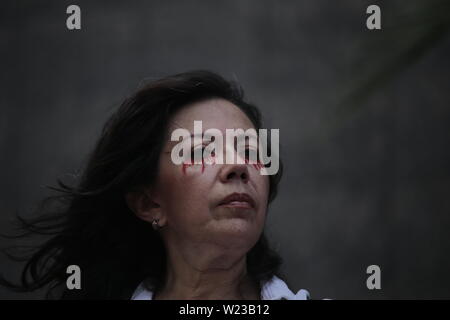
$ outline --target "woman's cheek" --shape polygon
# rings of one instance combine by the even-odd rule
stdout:
[[[259,191],[261,197],[261,201],[264,205],[264,208],[267,208],[268,203],[269,191],[269,180],[268,176],[259,175],[260,179],[262,179],[261,184],[262,188]]]

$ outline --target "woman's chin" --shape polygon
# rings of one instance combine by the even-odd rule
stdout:
[[[255,221],[234,217],[233,218],[223,219],[218,220],[214,221],[213,230],[213,234],[215,238],[220,239],[226,243],[231,244],[236,244],[238,245],[244,243],[253,242],[257,240],[260,235],[262,231],[262,226],[260,228],[255,225]]]
[[[255,218],[256,213],[257,213],[255,209],[251,207],[241,206],[233,206],[229,205],[231,206],[220,206],[215,209],[213,214],[216,219],[231,219],[235,218],[247,220],[251,220]]]

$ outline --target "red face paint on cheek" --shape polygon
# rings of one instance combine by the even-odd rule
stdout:
[[[253,167],[258,171],[264,167],[264,165],[258,160],[256,164],[252,164]],[[249,164],[249,159],[247,158],[245,158],[245,163],[248,164]]]
[[[191,166],[194,164],[188,163],[183,163],[182,166],[182,170],[183,174],[186,174],[186,168]]]
[[[201,173],[203,173],[205,169],[205,163],[209,165],[213,165],[216,164],[216,160],[215,155],[210,155],[212,156],[205,158],[207,159],[202,159],[201,168]],[[192,160],[190,163],[183,163],[182,166],[182,170],[183,174],[186,174],[186,168],[196,165]]]
[[[253,164],[253,167],[257,170],[259,171],[260,170],[266,166],[263,164],[258,160],[256,164]]]
[[[259,171],[260,170],[265,167],[262,163],[258,162],[257,164],[253,164],[254,168]]]

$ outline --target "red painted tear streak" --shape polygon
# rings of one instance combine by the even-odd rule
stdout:
[[[182,170],[183,174],[186,174],[186,168],[190,166],[192,166],[192,164],[184,163],[182,165]]]
[[[201,167],[202,165],[201,172],[203,173],[205,169],[205,162],[210,165],[216,164],[215,156],[214,158],[213,156],[204,160],[202,159]],[[192,159],[192,161],[189,163],[183,163],[182,166],[182,170],[183,174],[186,174],[186,168],[190,167],[195,165],[195,164]]]
[[[258,171],[264,167],[264,165],[258,161],[256,164],[252,164],[253,167]],[[245,162],[247,165],[249,162],[249,161],[246,157]]]
[[[262,163],[258,162],[257,164],[253,164],[254,168],[259,171],[260,170],[265,167]]]

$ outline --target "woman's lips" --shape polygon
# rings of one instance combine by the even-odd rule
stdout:
[[[233,208],[238,208],[251,209],[255,207],[255,202],[252,197],[245,193],[233,193],[223,199],[219,204],[219,206]]]
[[[220,205],[220,206],[224,207],[239,208],[245,208],[250,209],[253,207],[247,202],[234,201],[229,203]]]

